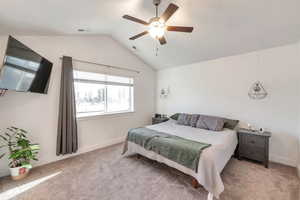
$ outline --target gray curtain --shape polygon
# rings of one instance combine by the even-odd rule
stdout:
[[[77,151],[78,147],[77,125],[76,116],[76,112],[75,95],[74,90],[73,71],[72,58],[63,56],[62,63],[61,86],[60,91],[59,114],[58,128],[57,139],[57,150],[56,154],[61,155],[74,153]]]

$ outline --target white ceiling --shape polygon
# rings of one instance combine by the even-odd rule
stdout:
[[[129,41],[128,38],[145,30],[144,26],[122,19],[122,15],[127,14],[146,20],[154,16],[154,8],[151,0],[25,0],[0,0],[0,35],[14,34],[19,35],[58,35],[81,34],[110,34],[115,39],[130,49],[134,44],[138,49],[134,52],[150,65],[158,69],[188,64],[201,61],[253,51],[296,42],[300,40],[300,0],[172,0],[163,0],[159,10],[161,14],[170,2],[177,4],[180,8],[168,22],[168,25],[175,25],[194,26],[194,32],[190,34],[170,32],[166,33],[167,45],[161,46],[148,35],[135,41]],[[88,33],[77,33],[78,28],[88,29]],[[159,47],[158,56],[154,53],[157,45]]]

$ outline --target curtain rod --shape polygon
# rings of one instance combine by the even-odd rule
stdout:
[[[76,59],[72,58],[73,61],[84,63],[96,65],[102,66],[102,67],[104,66],[109,68],[113,68],[121,70],[129,71],[137,73],[140,73],[140,71],[135,70],[122,67],[115,66],[104,64],[98,63],[87,61]],[[60,60],[62,60],[62,57],[60,57]]]

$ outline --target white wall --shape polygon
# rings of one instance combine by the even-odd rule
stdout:
[[[135,112],[131,113],[114,115],[100,116],[78,120],[79,138],[79,152],[83,152],[87,151],[123,140],[129,128],[145,125],[150,123],[151,117],[155,109],[155,88],[156,72],[150,68],[139,59],[108,36],[90,36],[82,37],[78,36],[58,37],[15,37],[25,44],[54,63],[48,95],[44,95],[29,93],[24,93],[8,92],[5,96],[0,98],[0,131],[12,125],[28,130],[31,134],[32,139],[41,145],[40,160],[37,164],[42,164],[64,158],[56,155],[56,145],[59,93],[60,84],[61,62],[59,59],[62,55],[68,55],[73,57],[79,59],[126,67],[141,71],[141,73],[135,76]],[[0,60],[2,59],[6,46],[7,37],[0,37]],[[7,173],[7,162],[3,158],[0,162],[0,176]],[[114,73],[122,74],[126,72],[116,71]],[[108,72],[111,70],[107,70],[99,68],[99,70]],[[84,68],[83,64],[75,64],[77,65]]]
[[[294,44],[255,52],[246,54],[229,57],[173,68],[162,70],[158,72],[157,94],[161,88],[170,86],[170,94],[168,98],[162,99],[157,95],[157,112],[172,114],[177,112],[198,113],[230,117],[234,119],[239,119],[242,123],[249,123],[257,127],[262,127],[273,132],[270,142],[270,159],[274,161],[296,166],[298,157],[298,142],[299,136],[298,131],[300,103],[300,62],[298,49],[298,45]],[[247,94],[250,87],[257,80],[262,81],[266,90],[270,94],[267,98],[259,101],[249,99]]]

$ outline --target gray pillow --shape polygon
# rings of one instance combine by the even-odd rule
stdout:
[[[182,113],[183,114],[179,114],[177,122],[177,124],[182,125],[189,126],[190,124],[191,119],[191,115],[190,114],[186,114]]]
[[[196,127],[199,128],[208,130],[217,131],[221,131],[223,129],[224,125],[224,119],[218,117],[210,116],[200,115],[200,116],[197,122]]]
[[[193,114],[191,115],[190,126],[195,127],[196,127],[196,125],[200,115],[198,114]]]
[[[169,117],[174,120],[178,120],[178,118],[180,114],[181,113],[175,113],[177,114],[173,114],[172,116]]]
[[[236,120],[224,118],[224,128],[234,129],[237,125],[239,122],[239,120]]]

